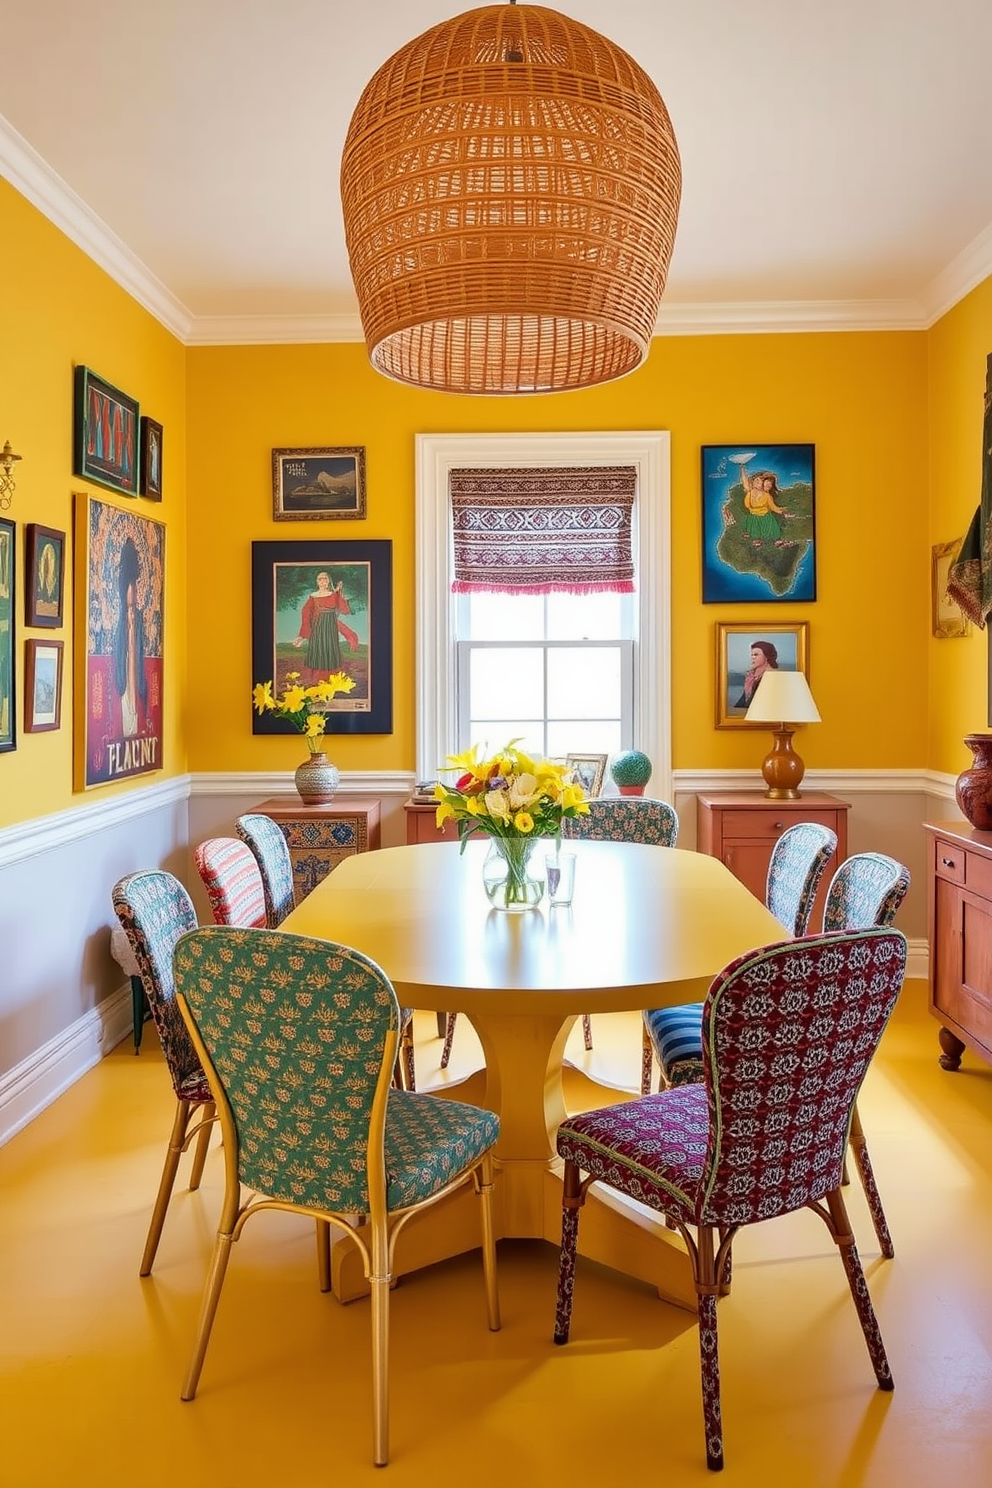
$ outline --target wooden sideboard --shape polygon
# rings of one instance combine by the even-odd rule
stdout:
[[[928,837],[928,911],[930,1011],[939,1022],[940,1063],[946,1070],[958,1070],[965,1047],[969,1046],[986,1061],[992,1061],[992,832],[980,831],[963,822],[923,824]]]
[[[344,857],[380,848],[380,820],[381,804],[378,798],[346,797],[321,805],[306,805],[297,798],[285,794],[252,806],[251,811],[268,816],[278,824],[286,839],[293,867],[295,895],[298,904]]]
[[[847,854],[847,821],[850,804],[831,794],[810,791],[793,800],[768,799],[762,791],[702,793],[697,795],[697,849],[720,858],[733,874],[747,886],[756,897],[764,901],[769,863],[773,847],[784,831],[799,822],[813,822],[826,826],[837,834],[837,848],[822,877],[810,923],[810,931],[819,929],[829,880]]]
[[[439,831],[436,825],[436,817],[437,803],[426,803],[410,798],[405,804],[407,844],[443,841],[458,841],[457,823],[453,820],[447,821]]]

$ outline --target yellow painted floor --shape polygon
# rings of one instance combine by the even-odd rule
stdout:
[[[175,1488],[391,1484],[526,1488],[563,1481],[578,1488],[714,1483],[703,1457],[696,1332],[690,1316],[659,1302],[649,1289],[591,1263],[579,1262],[571,1345],[551,1345],[557,1251],[538,1242],[502,1242],[499,1255],[503,1332],[487,1332],[479,1258],[464,1257],[404,1280],[392,1298],[391,1464],[379,1472],[371,1466],[369,1314],[366,1302],[344,1308],[317,1290],[312,1226],[291,1216],[259,1217],[236,1247],[196,1402],[179,1401],[222,1184],[222,1160],[215,1146],[199,1193],[176,1190],[152,1279],[139,1281],[137,1268],[172,1114],[171,1092],[150,1024],[138,1059],[125,1042],[0,1152],[0,1488]],[[923,983],[909,983],[859,1102],[898,1255],[882,1262],[856,1179],[848,1199],[897,1387],[891,1395],[878,1393],[839,1262],[820,1221],[806,1212],[745,1231],[735,1247],[734,1288],[719,1308],[728,1488],[932,1488],[985,1488],[992,1483],[992,1072],[968,1054],[961,1074],[942,1073]],[[594,1017],[595,1069],[616,1083],[636,1082],[640,1025],[634,1016]],[[439,1078],[433,1015],[418,1015],[418,1076],[422,1087]],[[478,1049],[467,1018],[456,1033],[452,1074],[472,1068]],[[584,1084],[573,1076],[568,1089],[580,1101]],[[575,1030],[569,1053],[584,1060]]]

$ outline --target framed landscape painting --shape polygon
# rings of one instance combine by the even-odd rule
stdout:
[[[61,705],[63,644],[62,640],[30,639],[25,644],[25,690],[24,729],[26,733],[58,730],[61,725]]]
[[[74,433],[74,474],[128,496],[137,496],[139,481],[139,403],[83,365],[75,369]]]
[[[327,734],[392,733],[392,543],[386,539],[366,542],[253,542],[252,547],[252,684],[272,682],[274,694],[283,692],[290,672],[299,672],[302,686],[311,686],[334,671],[342,670],[356,682],[352,691],[338,694],[325,705]],[[291,722],[252,710],[254,734],[296,733]]]
[[[87,789],[162,769],[163,721],[163,636],[165,525],[134,512],[77,492],[75,500],[76,609],[74,687],[76,710],[74,741],[76,789]]]
[[[703,576],[703,603],[761,603],[811,601],[816,599],[814,449],[812,444],[747,444],[702,446],[701,457]]]
[[[328,447],[324,448],[276,449],[272,450],[273,520],[332,520],[365,518],[366,512],[365,447]]]

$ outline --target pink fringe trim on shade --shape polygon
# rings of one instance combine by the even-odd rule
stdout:
[[[474,583],[454,579],[451,586],[452,593],[500,593],[512,595],[561,593],[588,594],[609,592],[616,593],[635,593],[635,586],[632,581],[581,583],[556,582],[537,584],[524,584]]]

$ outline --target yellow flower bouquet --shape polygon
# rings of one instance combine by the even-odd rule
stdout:
[[[504,909],[527,908],[538,902],[544,884],[528,877],[528,862],[534,843],[542,837],[560,840],[562,820],[588,814],[589,809],[583,786],[574,779],[571,769],[546,759],[534,759],[516,747],[513,741],[492,757],[481,758],[478,746],[448,758],[447,769],[462,772],[451,787],[439,782],[433,791],[437,800],[436,823],[439,829],[449,820],[455,820],[462,848],[474,830],[488,835],[506,865],[497,883],[485,884],[491,902]]]
[[[300,672],[287,673],[287,685],[280,696],[274,695],[272,681],[256,684],[253,689],[253,705],[260,715],[270,711],[275,717],[285,719],[306,737],[311,753],[320,753],[319,739],[325,733],[326,713],[318,705],[329,702],[338,692],[350,692],[355,686],[354,679],[339,671],[311,686],[300,686]]]

